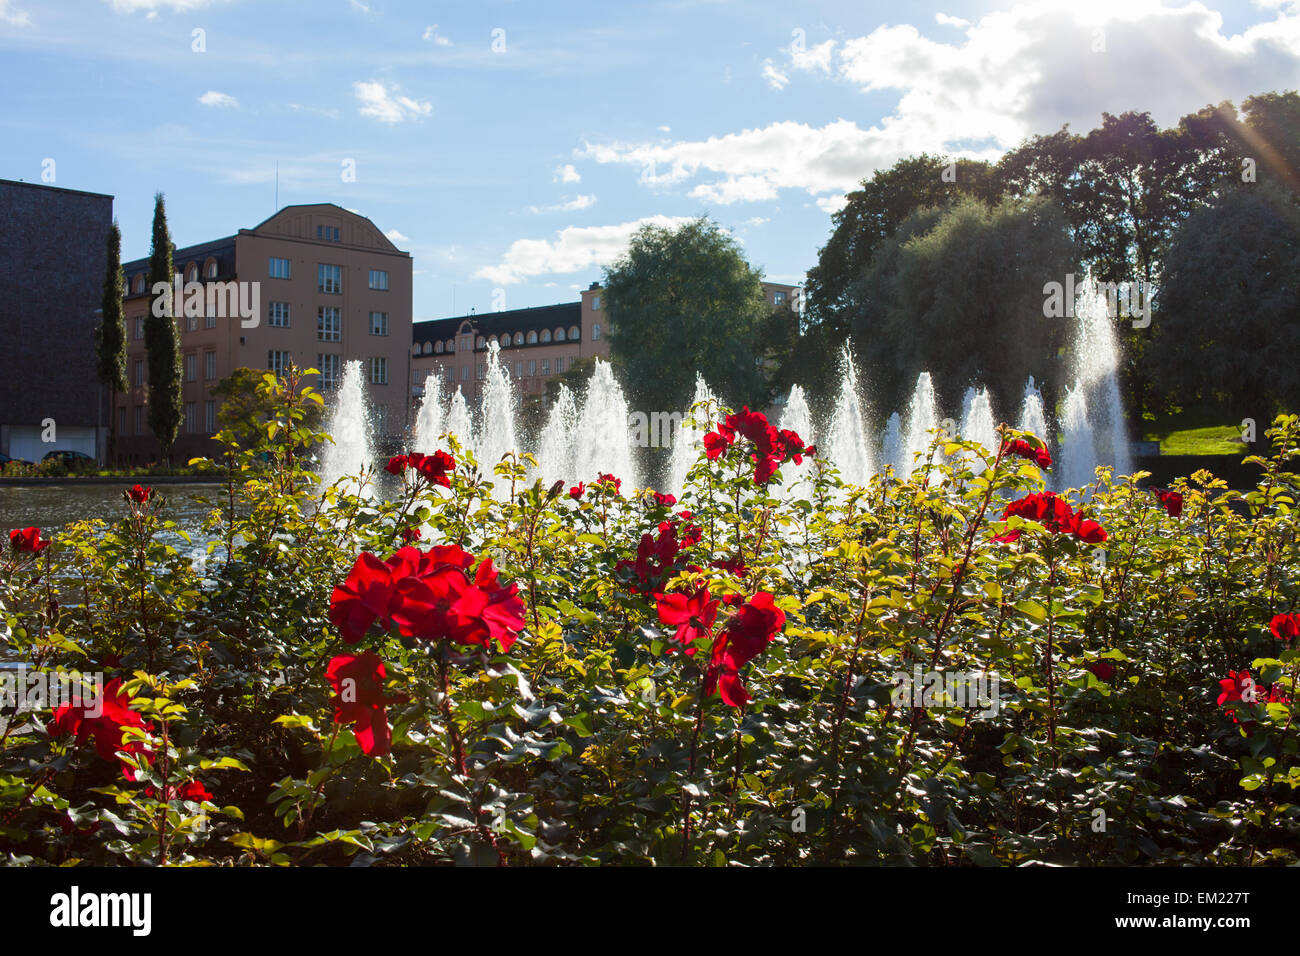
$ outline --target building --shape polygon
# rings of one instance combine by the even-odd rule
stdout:
[[[500,345],[502,360],[523,397],[539,394],[545,400],[546,380],[569,370],[575,360],[586,358],[609,358],[609,327],[602,301],[602,287],[594,281],[576,302],[418,322],[412,326],[411,381],[417,395],[429,373],[440,372],[449,391],[458,386],[469,401],[478,397],[486,374],[487,354],[491,343]],[[796,286],[763,282],[765,299],[775,307],[793,308]]]
[[[113,217],[113,196],[0,179],[0,354],[0,453],[22,460],[38,461],[51,450],[76,450],[102,460],[107,444],[108,398],[97,378],[96,339],[106,265],[106,244]]]
[[[369,219],[329,203],[288,206],[256,226],[221,239],[174,250],[173,265],[183,283],[184,301],[173,306],[181,331],[184,419],[172,454],[175,461],[214,453],[219,401],[211,389],[239,366],[281,372],[290,365],[321,370],[313,382],[329,397],[349,360],[361,360],[376,435],[398,437],[406,430],[410,391],[408,338],[412,319],[412,258],[398,249]],[[142,463],[156,459],[160,449],[148,425],[147,360],[144,345],[145,318],[155,300],[149,285],[149,259],[125,263],[129,394],[120,396],[116,410],[120,449],[125,462]]]

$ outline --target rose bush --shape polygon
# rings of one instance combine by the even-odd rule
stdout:
[[[1293,723],[1300,605],[1295,416],[1278,418],[1257,488],[1240,492],[1201,472],[1157,493],[1102,469],[1089,490],[1045,490],[1051,460],[1036,437],[1008,430],[997,450],[939,437],[913,475],[849,487],[802,438],[747,410],[696,409],[707,438],[680,497],[635,489],[616,475],[571,475],[549,488],[532,479],[528,456],[481,463],[455,444],[388,462],[394,500],[371,500],[315,485],[311,453],[326,437],[305,423],[313,390],[267,375],[260,390],[279,413],[247,449],[224,434],[230,480],[205,521],[206,553],[182,555],[164,496],[143,487],[127,494],[117,523],[79,522],[57,532],[17,528],[0,560],[0,640],[30,674],[103,673],[107,686],[101,714],[84,697],[24,710],[6,701],[0,752],[0,841],[9,863],[349,864],[754,864],[1297,863],[1300,730]],[[923,697],[899,692],[899,674],[997,675],[996,694],[977,704],[942,681]]]

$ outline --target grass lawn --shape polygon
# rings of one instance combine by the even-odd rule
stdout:
[[[1202,412],[1184,412],[1177,415],[1162,416],[1155,421],[1145,423],[1144,441],[1160,441],[1162,455],[1239,455],[1245,452],[1239,425],[1234,423],[1223,424],[1221,415]]]

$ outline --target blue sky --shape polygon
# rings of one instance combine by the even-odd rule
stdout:
[[[775,281],[799,282],[832,230],[831,215],[855,182],[904,155],[925,151],[992,158],[1032,133],[1096,126],[1102,111],[1149,110],[1163,124],[1211,102],[1300,86],[1300,5],[1282,0],[1179,2],[1132,0],[913,3],[668,0],[661,2],[420,2],[377,0],[0,0],[0,178],[41,181],[44,160],[54,159],[55,185],[114,194],[125,259],[147,254],[153,192],[164,191],[174,240],[184,246],[255,225],[274,211],[277,160],[280,204],[332,201],[368,216],[415,258],[414,318],[443,316],[492,306],[493,290],[503,288],[508,309],[573,300],[623,248],[637,223],[709,215],[737,236],[749,260]],[[355,182],[341,176],[347,160],[355,161]]]

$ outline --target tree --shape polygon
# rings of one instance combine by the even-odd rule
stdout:
[[[991,390],[997,414],[1014,421],[1029,374],[1042,386],[1049,406],[1063,379],[1062,352],[1069,345],[1071,329],[1065,320],[1043,316],[1045,281],[1061,281],[1077,267],[1077,253],[1062,209],[1049,199],[1040,197],[1004,201],[991,209],[970,198],[946,208],[920,210],[901,225],[895,237],[881,246],[868,273],[849,290],[849,308],[854,316],[853,341],[878,413],[904,409],[919,372],[930,371],[942,408],[955,413],[966,387],[979,383]]]
[[[117,434],[115,407],[117,394],[128,390],[125,322],[123,310],[124,282],[120,259],[121,237],[118,222],[114,220],[108,233],[106,246],[107,262],[101,305],[101,321],[97,331],[97,377],[109,389],[109,459],[115,459]]]
[[[611,356],[634,407],[647,412],[684,409],[692,397],[697,369],[724,400],[737,406],[765,407],[771,397],[771,388],[761,364],[765,349],[758,335],[770,309],[764,299],[760,273],[745,261],[736,242],[714,222],[701,218],[672,229],[646,224],[633,235],[627,253],[605,272],[604,285],[610,326]]]
[[[1286,188],[1272,183],[1241,184],[1226,193],[1211,207],[1193,212],[1177,233],[1166,257],[1154,342],[1147,359],[1157,387],[1171,404],[1184,407],[1211,406],[1226,409],[1230,425],[1249,417],[1256,420],[1258,441],[1277,410],[1300,410],[1300,370],[1294,358],[1300,349],[1300,212]]]
[[[241,367],[233,370],[229,376],[220,380],[212,389],[212,394],[221,400],[217,415],[220,429],[232,431],[239,446],[250,449],[266,436],[265,424],[277,413],[279,399],[274,395],[259,391],[258,387],[269,372],[264,370]],[[323,405],[309,401],[302,406],[305,416],[303,423],[297,427],[317,428],[323,419]]]
[[[182,373],[179,330],[175,316],[172,295],[174,247],[168,231],[163,195],[159,192],[155,197],[150,264],[150,287],[154,293],[150,311],[145,320],[145,345],[147,354],[149,381],[149,425],[160,445],[162,457],[169,459],[171,448],[179,432],[183,412]],[[165,288],[158,292],[159,283]]]

